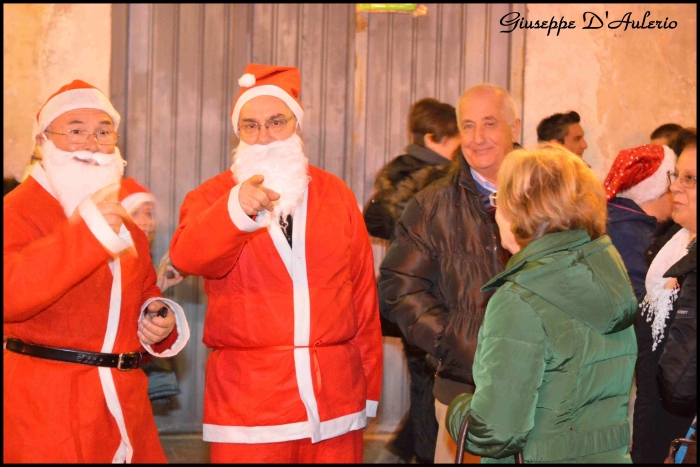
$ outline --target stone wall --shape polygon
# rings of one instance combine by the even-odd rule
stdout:
[[[527,21],[562,19],[575,22],[575,29],[553,30],[547,35],[548,29],[527,29],[525,57],[523,139],[525,146],[536,144],[536,127],[541,119],[557,112],[576,110],[581,116],[588,148],[583,157],[603,180],[619,150],[648,143],[650,133],[662,124],[672,122],[687,126],[696,126],[697,44],[696,4],[613,5],[609,4],[555,5],[527,4]],[[631,21],[641,22],[648,10],[647,21],[677,22],[675,29],[635,29],[622,23],[618,29],[609,29],[610,22],[624,20],[627,12]],[[584,12],[592,12],[602,19],[604,26],[599,29],[582,29],[593,17],[588,15],[585,24],[583,18]],[[594,19],[593,26],[600,24]]]
[[[3,165],[4,177],[20,177],[31,155],[34,144],[33,126],[36,114],[48,97],[64,85],[75,79],[81,79],[95,85],[109,96],[111,52],[111,4],[3,4],[4,22],[4,154]]]

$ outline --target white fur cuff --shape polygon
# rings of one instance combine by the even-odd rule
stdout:
[[[142,344],[147,351],[151,354],[158,357],[170,357],[179,353],[188,341],[190,336],[190,331],[184,311],[181,306],[172,300],[160,297],[156,297],[149,299],[142,305],[140,314],[137,320],[137,325],[143,317],[144,311],[151,302],[156,301],[160,301],[166,304],[174,312],[176,323],[175,325],[178,331],[178,337],[173,345],[168,349],[160,353],[156,353],[151,346],[143,343]]]
[[[126,249],[134,246],[130,233],[126,227],[122,224],[119,236],[114,232],[97,208],[92,199],[88,196],[78,207],[79,213],[87,225],[90,230],[100,243],[115,257],[116,257]]]
[[[261,222],[259,223],[250,218],[243,210],[239,201],[239,193],[241,184],[238,184],[231,190],[228,201],[228,210],[231,220],[238,229],[245,232],[253,232],[259,229],[267,226],[270,222],[270,217],[267,215],[267,222]]]

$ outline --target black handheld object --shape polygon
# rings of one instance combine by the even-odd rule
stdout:
[[[163,318],[167,317],[168,309],[166,306],[162,306],[157,312],[153,313],[147,310],[146,311],[150,318],[152,319],[156,316]]]
[[[164,306],[163,306],[158,310],[157,315],[163,318],[164,318],[167,316],[168,308]]]

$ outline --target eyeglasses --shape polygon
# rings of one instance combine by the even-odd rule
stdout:
[[[90,132],[86,130],[69,130],[65,133],[54,132],[46,130],[45,132],[53,134],[64,135],[69,143],[76,144],[83,144],[87,143],[93,134],[96,138],[99,145],[111,145],[116,144],[119,136],[115,131],[107,130],[102,130],[95,132]]]
[[[278,134],[282,132],[286,129],[289,122],[296,118],[293,115],[289,117],[282,116],[274,117],[267,121],[264,125],[269,132],[273,134]],[[254,137],[259,134],[261,125],[255,121],[245,122],[237,128],[247,136]]]
[[[675,172],[667,171],[667,179],[670,186],[678,178],[681,184],[681,185],[685,187],[690,189],[696,187],[697,177],[689,174],[680,175]]]
[[[491,206],[495,208],[497,207],[497,192],[495,191],[488,196]]]

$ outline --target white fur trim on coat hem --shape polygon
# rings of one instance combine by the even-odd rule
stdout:
[[[281,425],[248,427],[244,426],[229,426],[209,424],[203,424],[203,440],[207,442],[253,444],[280,442],[311,438],[313,443],[339,436],[355,430],[363,429],[367,424],[367,416],[365,410],[356,413],[350,414],[320,423],[320,438],[313,439],[308,421]]]

